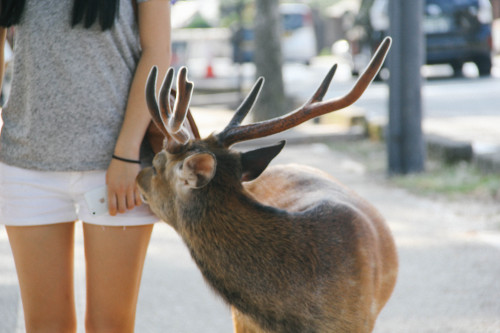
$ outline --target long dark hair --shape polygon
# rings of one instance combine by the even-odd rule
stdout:
[[[103,31],[111,28],[117,15],[119,8],[119,0],[74,0],[71,23],[73,27],[81,23],[86,29],[93,25],[97,21],[100,25]],[[0,26],[9,27],[18,23],[22,15],[26,0],[0,0]]]

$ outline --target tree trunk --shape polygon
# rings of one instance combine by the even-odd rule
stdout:
[[[267,119],[282,115],[285,111],[285,98],[282,71],[282,61],[280,39],[280,25],[279,4],[279,0],[256,0],[255,35],[254,61],[256,66],[256,73],[257,77],[263,76],[265,79],[265,83],[253,113],[254,122]]]

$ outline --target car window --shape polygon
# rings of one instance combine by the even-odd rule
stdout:
[[[283,14],[282,17],[283,29],[286,31],[295,30],[300,28],[304,26],[303,19],[303,15],[299,14]]]
[[[478,7],[478,0],[426,0],[426,5],[438,5],[442,10],[447,12],[452,11],[457,7]]]

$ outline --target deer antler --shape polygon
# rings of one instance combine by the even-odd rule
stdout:
[[[160,101],[160,107],[159,109],[155,91],[158,69],[154,65],[148,77],[146,87],[146,99],[153,121],[167,139],[167,144],[166,149],[170,152],[175,152],[181,147],[187,144],[192,137],[199,138],[198,129],[188,109],[194,83],[187,81],[187,68],[183,67],[179,70],[177,81],[177,93],[173,110],[172,110],[170,102],[171,89],[173,80],[174,72],[174,68],[169,68],[162,84],[159,95]],[[188,124],[183,127],[186,117],[188,118]]]
[[[287,130],[315,117],[331,112],[342,109],[352,104],[361,96],[378,72],[383,63],[391,44],[391,37],[386,37],[382,42],[369,64],[352,89],[344,96],[324,101],[322,100],[336,71],[337,65],[333,66],[313,96],[302,107],[291,112],[283,116],[251,124],[240,126],[241,122],[253,105],[262,87],[263,79],[259,78],[248,96],[236,112],[229,124],[224,130],[217,135],[218,140],[224,147],[228,147],[237,142],[263,137],[278,133]]]

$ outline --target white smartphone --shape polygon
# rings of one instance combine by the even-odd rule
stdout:
[[[97,216],[105,214],[109,212],[108,208],[107,191],[107,187],[103,186],[92,190],[84,194],[85,200],[90,211],[93,215]]]

